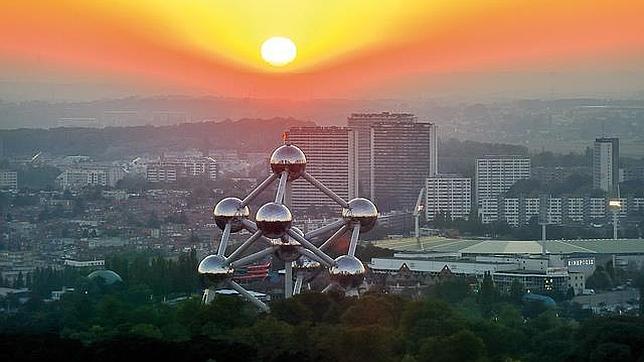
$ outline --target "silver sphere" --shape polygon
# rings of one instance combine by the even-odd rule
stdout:
[[[310,272],[317,270],[321,268],[321,264],[318,262],[310,259],[306,257],[303,256],[296,260],[296,262],[293,268],[299,271]]]
[[[209,255],[201,261],[198,267],[198,273],[209,283],[215,285],[220,283],[231,278],[233,274],[234,270],[231,266],[225,264],[225,258],[221,256],[217,255]]]
[[[330,278],[344,288],[354,288],[358,286],[363,282],[365,275],[365,268],[361,261],[354,256],[346,255],[342,255],[335,259],[335,265],[329,270]]]
[[[277,148],[272,154],[270,160],[270,165],[273,172],[280,175],[283,171],[287,171],[289,175],[289,180],[294,180],[300,177],[305,170],[307,161],[304,153],[297,147],[293,145],[286,144]]]
[[[282,238],[274,241],[273,245],[275,249],[274,254],[278,259],[284,262],[291,262],[297,260],[301,256],[300,251],[300,243],[291,237],[285,234]],[[291,230],[304,237],[304,234],[299,228],[291,226]]]
[[[287,243],[280,242],[276,242],[273,244],[275,248],[274,251],[274,255],[280,260],[284,262],[292,262],[298,259],[301,255],[299,251],[301,247],[299,243],[291,241]]]
[[[215,222],[220,229],[223,230],[228,222],[231,221],[231,232],[234,233],[243,229],[242,219],[249,217],[250,211],[247,206],[241,207],[243,201],[238,198],[233,197],[229,197],[221,200],[217,203],[213,211]]]
[[[292,222],[292,215],[289,209],[285,206],[278,203],[270,202],[260,207],[255,217],[257,226],[262,232],[265,237],[273,239],[278,239],[285,235],[291,226]]]
[[[342,210],[342,217],[353,222],[359,222],[361,227],[361,231],[367,232],[374,227],[379,216],[379,213],[375,205],[370,200],[363,198],[354,198],[348,202],[349,207]]]

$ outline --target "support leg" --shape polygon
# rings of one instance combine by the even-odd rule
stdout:
[[[284,286],[285,294],[285,298],[291,298],[293,295],[293,275],[292,262],[286,262],[285,265],[285,282]]]

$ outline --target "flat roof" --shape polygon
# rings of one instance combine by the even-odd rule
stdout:
[[[541,248],[540,241],[509,240],[453,239],[438,237],[421,237],[420,242],[413,238],[388,239],[372,241],[373,245],[398,251],[415,252],[450,252],[466,254],[541,254]],[[546,240],[546,253],[553,254],[644,254],[644,239],[592,239],[590,240]]]

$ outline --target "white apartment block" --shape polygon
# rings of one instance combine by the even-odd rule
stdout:
[[[564,209],[567,221],[575,223],[583,222],[584,218],[585,202],[583,197],[570,197],[565,200],[566,201],[566,205]]]
[[[476,197],[477,203],[484,199],[495,198],[509,190],[517,181],[530,178],[531,174],[531,162],[529,158],[514,156],[485,156],[487,157],[477,159],[476,168]]]
[[[547,218],[546,222],[553,224],[562,224],[562,198],[549,198],[546,212]]]
[[[608,217],[613,217],[608,205],[608,199],[600,197],[581,197],[577,196],[571,197],[550,197],[543,195],[539,197],[519,197],[488,199],[483,200],[478,210],[482,223],[491,223],[501,219],[511,226],[517,227],[529,223],[536,216],[539,222],[546,222],[550,224],[560,224],[602,222]],[[625,218],[631,215],[636,214],[644,210],[644,197],[625,197],[620,199],[621,205],[618,214],[618,218]]]
[[[606,199],[602,197],[603,198],[590,198],[589,202],[588,211],[588,215],[590,219],[598,219],[606,217],[606,210],[607,204]]]
[[[479,216],[482,223],[486,224],[496,222],[499,218],[499,210],[498,199],[494,198],[484,199],[480,202],[478,209]]]
[[[520,198],[506,198],[502,200],[504,221],[508,224],[516,227],[519,226],[520,208]]]
[[[468,219],[471,209],[471,179],[463,177],[447,175],[439,175],[435,177],[430,177],[426,179],[426,186],[425,211],[427,220],[433,220],[434,216],[440,213],[448,213],[451,218],[455,218]]]
[[[204,176],[213,181],[217,179],[218,175],[218,166],[217,161],[210,157],[194,156],[167,156],[163,155],[159,161],[149,162],[146,169],[146,178],[148,182],[155,183],[159,182],[170,183],[176,182],[180,178],[191,178]]]
[[[524,209],[523,216],[523,223],[527,223],[534,217],[540,217],[540,212],[541,202],[540,198],[525,198],[524,201],[525,205],[523,211]]]
[[[16,190],[18,187],[18,176],[16,171],[4,170],[0,170],[0,189],[7,189]]]

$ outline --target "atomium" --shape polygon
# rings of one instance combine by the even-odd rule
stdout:
[[[372,229],[375,225],[379,215],[379,213],[375,205],[370,200],[363,198],[356,198],[349,201],[349,207],[342,210],[342,216],[346,219],[360,224],[362,231],[366,232]]]
[[[207,256],[199,263],[198,272],[206,285],[203,301],[208,304],[215,295],[215,288],[227,285],[261,309],[267,311],[269,307],[238,283],[237,271],[268,258],[284,261],[284,291],[286,299],[301,292],[306,279],[314,277],[324,268],[328,269],[331,283],[325,290],[335,286],[355,295],[365,278],[365,266],[355,255],[356,248],[360,234],[373,228],[379,216],[376,206],[369,200],[358,197],[347,202],[325,186],[306,171],[307,160],[305,155],[297,146],[286,144],[275,149],[270,158],[270,166],[273,173],[243,199],[228,197],[218,202],[213,210],[216,225],[223,231],[216,255]],[[300,177],[326,195],[342,207],[342,213],[336,221],[306,233],[293,226],[294,220],[288,202],[292,182]],[[247,205],[276,180],[279,180],[274,202],[265,203],[257,210],[253,222]],[[351,237],[346,254],[333,259],[325,251],[348,232]],[[226,251],[231,233],[245,230],[252,234],[226,257]],[[264,249],[252,252],[251,246],[264,243]],[[255,267],[260,267],[268,264],[259,264]]]
[[[277,148],[272,154],[270,160],[270,164],[272,171],[276,174],[280,174],[284,171],[288,172],[290,181],[294,180],[300,177],[305,170],[307,161],[304,153],[296,146],[286,144]]]
[[[365,274],[365,268],[361,261],[354,256],[348,255],[342,255],[335,259],[335,264],[329,271],[331,279],[340,285],[345,288],[356,287],[363,282]]]
[[[250,214],[250,209],[246,206],[242,206],[242,200],[234,197],[229,197],[223,199],[217,203],[213,211],[216,225],[222,230],[224,230],[227,223],[231,223],[231,232],[235,233],[240,231],[243,229],[242,220],[248,218]]]
[[[280,238],[285,235],[291,226],[292,222],[292,215],[289,209],[285,205],[273,202],[265,204],[257,211],[257,213],[255,217],[257,226],[267,238],[275,239]]]
[[[205,280],[209,284],[218,284],[222,282],[231,278],[233,274],[234,270],[231,266],[226,264],[225,258],[219,255],[210,255],[203,259],[200,263],[198,267],[198,272]]]
[[[295,270],[299,271],[310,272],[319,270],[322,266],[320,262],[312,260],[306,257],[303,256],[296,260],[296,261],[293,266]]]

